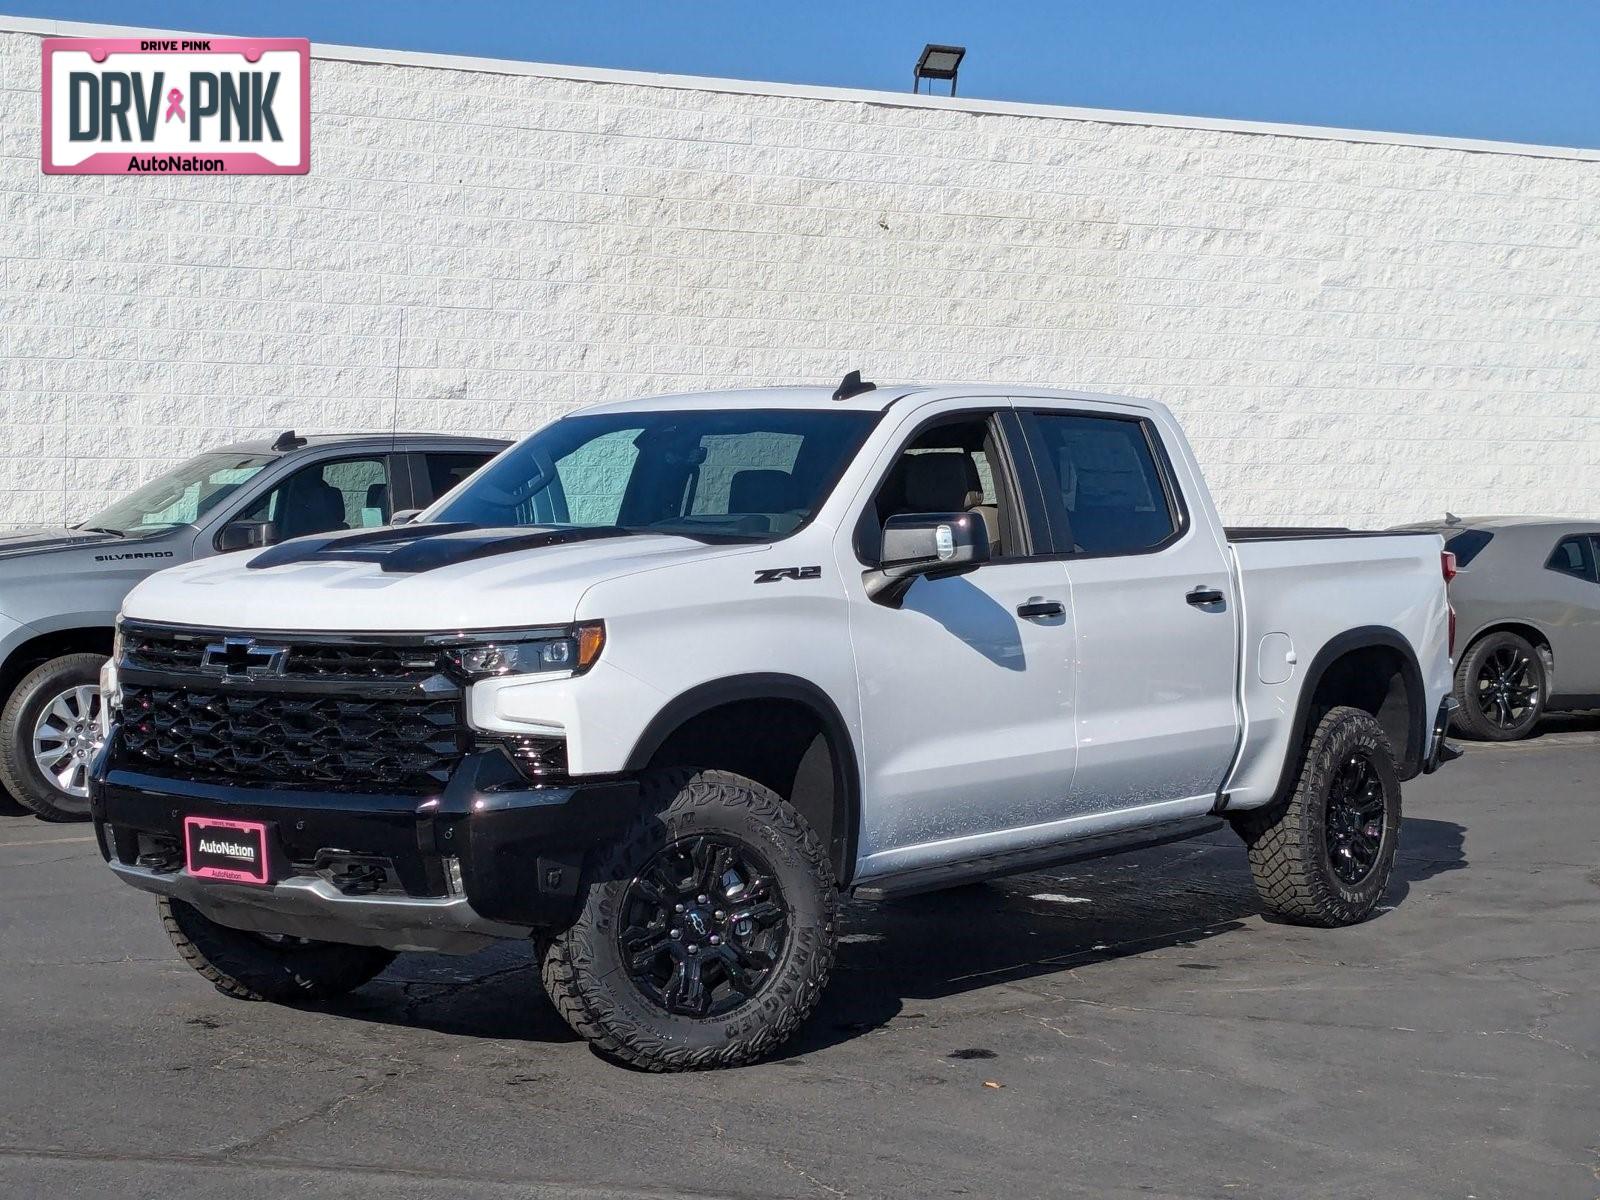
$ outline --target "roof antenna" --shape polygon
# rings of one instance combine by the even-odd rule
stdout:
[[[283,432],[272,445],[271,449],[282,452],[297,449],[307,444],[307,439],[297,436],[292,429]]]
[[[876,385],[868,381],[862,381],[860,370],[853,370],[845,375],[839,386],[832,395],[833,401],[841,401],[876,389]]]
[[[1462,518],[1452,513],[1447,510],[1445,515],[1446,519],[1446,524],[1452,526],[1458,525],[1462,523]]]

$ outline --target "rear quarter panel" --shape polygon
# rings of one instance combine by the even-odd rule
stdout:
[[[1232,544],[1240,580],[1242,637],[1241,690],[1245,727],[1240,756],[1225,786],[1230,808],[1245,809],[1268,803],[1275,795],[1286,760],[1299,749],[1293,743],[1298,705],[1319,651],[1346,631],[1369,627],[1392,629],[1412,647],[1421,673],[1424,693],[1423,718],[1430,723],[1453,680],[1448,641],[1448,605],[1440,565],[1441,539],[1432,533],[1385,536],[1251,541]]]

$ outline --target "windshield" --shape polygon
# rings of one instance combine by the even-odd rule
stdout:
[[[788,535],[810,520],[877,419],[874,412],[765,409],[635,412],[571,417],[556,422],[507,451],[427,514],[427,520],[494,526],[556,525],[673,533],[709,540],[763,541]]]
[[[274,460],[272,456],[214,452],[199,456],[146,484],[131,494],[84,521],[78,528],[103,529],[129,534],[147,532],[194,523]]]

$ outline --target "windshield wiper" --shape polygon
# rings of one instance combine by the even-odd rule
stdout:
[[[103,527],[84,525],[71,527],[76,531],[110,534],[120,538],[127,537],[126,533],[122,530],[109,527]]]

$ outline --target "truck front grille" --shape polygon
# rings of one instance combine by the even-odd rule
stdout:
[[[117,762],[127,768],[249,786],[266,784],[425,793],[441,789],[470,744],[460,698],[368,699],[358,695],[257,693],[184,686],[164,687],[124,684]]]
[[[398,681],[423,679],[440,671],[440,650],[426,645],[352,640],[346,641],[333,637],[260,634],[255,639],[261,643],[288,647],[282,674],[290,677]],[[204,673],[206,647],[221,644],[230,634],[142,627],[131,622],[124,627],[125,661],[130,665],[158,671]]]

